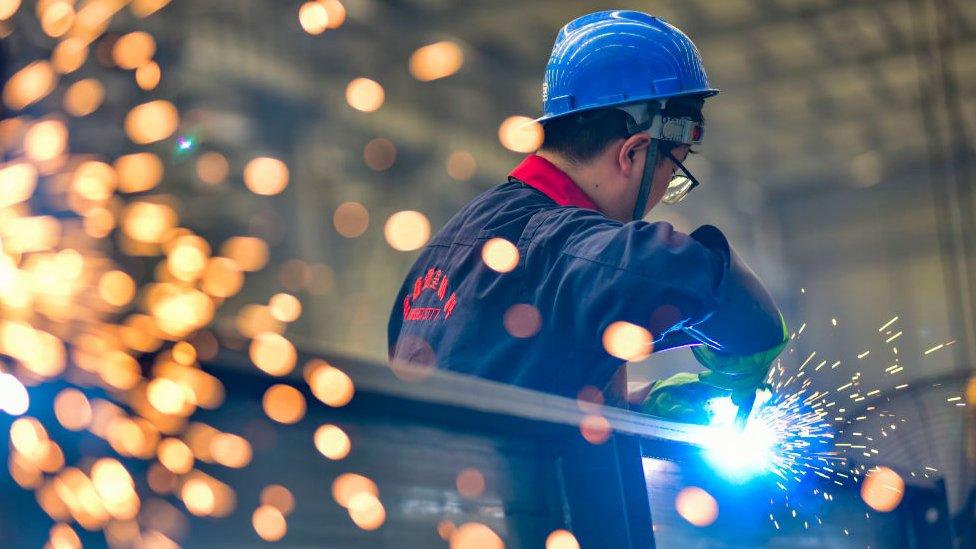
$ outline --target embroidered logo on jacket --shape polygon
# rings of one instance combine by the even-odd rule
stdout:
[[[405,297],[403,303],[403,320],[416,321],[446,319],[450,317],[458,301],[456,292],[452,292],[449,297],[447,296],[448,284],[448,278],[441,269],[432,267],[427,270],[426,274],[417,278],[414,284],[412,293]],[[440,306],[415,307],[417,300],[428,291],[434,293]]]

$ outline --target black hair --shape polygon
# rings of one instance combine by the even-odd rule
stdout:
[[[613,108],[600,108],[554,119],[544,123],[544,139],[540,149],[557,153],[575,163],[587,163],[603,152],[610,143],[618,139],[625,139],[631,135],[627,126],[629,115],[621,110]],[[672,98],[667,103],[663,113],[665,117],[689,118],[699,122],[703,121],[702,108],[704,101],[700,96]],[[659,157],[682,144],[676,142],[660,141],[658,151]]]

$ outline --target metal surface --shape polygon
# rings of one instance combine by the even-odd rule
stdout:
[[[679,461],[693,457],[704,431],[700,427],[677,424],[610,407],[588,405],[585,414],[574,400],[447,372],[428,371],[422,380],[404,381],[386,366],[329,357],[330,362],[348,374],[356,385],[356,396],[351,404],[335,411],[312,405],[310,412],[318,421],[329,418],[351,433],[354,451],[341,465],[375,479],[383,494],[394,493],[388,501],[389,526],[378,539],[404,547],[424,547],[438,520],[451,519],[459,523],[476,518],[504,535],[507,547],[536,547],[556,528],[570,529],[584,547],[625,547],[645,549],[654,545],[651,515],[641,457],[646,454]],[[234,362],[245,359],[240,355],[225,353],[213,363],[223,378],[236,385],[235,399],[255,401],[264,382],[237,373]],[[485,493],[469,503],[458,497],[450,483],[455,473],[467,467],[475,467],[487,478]],[[579,423],[587,414],[605,416],[614,431],[604,443],[592,444],[581,437]],[[377,538],[335,525],[327,534],[330,540],[377,542]],[[234,404],[239,410],[227,409],[220,418],[240,416],[241,403]],[[194,537],[194,543],[204,547],[214,540]],[[305,463],[302,478],[316,478]]]
[[[421,378],[417,381],[407,381],[396,375],[389,366],[319,352],[306,357],[325,357],[343,368],[351,377],[359,390],[431,404],[452,406],[476,412],[500,414],[522,419],[562,425],[577,428],[586,415],[597,414],[607,419],[614,432],[638,436],[651,446],[674,444],[673,453],[676,457],[697,450],[710,431],[708,427],[673,422],[609,406],[587,405],[584,411],[576,400],[441,370],[430,370],[412,375]],[[243,361],[244,356],[228,353],[218,359],[222,365],[232,366]],[[300,380],[296,373],[293,379]]]

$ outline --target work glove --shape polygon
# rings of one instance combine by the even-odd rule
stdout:
[[[701,381],[698,374],[690,373],[678,373],[664,380],[655,381],[647,397],[638,408],[640,412],[673,421],[697,424],[708,425],[711,419],[707,404],[710,399],[730,396],[729,391]]]

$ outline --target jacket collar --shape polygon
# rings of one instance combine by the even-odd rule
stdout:
[[[528,156],[509,174],[509,178],[517,180],[541,192],[560,206],[572,206],[599,211],[598,207],[592,200],[568,175],[553,164],[540,156],[533,154]]]

